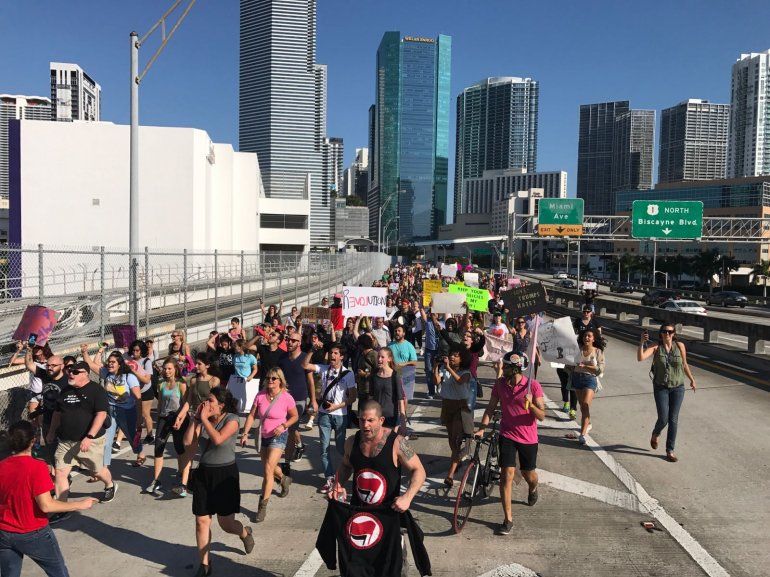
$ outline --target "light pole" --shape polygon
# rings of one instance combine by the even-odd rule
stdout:
[[[389,237],[386,234],[390,225],[399,220],[400,220],[400,216],[399,215],[395,215],[395,216],[388,220],[383,229],[382,230],[383,239],[387,241]],[[390,243],[386,242],[386,246]],[[387,248],[386,247],[386,252],[387,252]]]
[[[382,216],[383,212],[387,207],[390,202],[396,197],[399,191],[394,195],[389,196],[383,204],[379,209],[378,216],[378,251],[381,252],[382,250],[382,241],[384,236],[384,232],[381,225],[382,223]]]
[[[138,237],[139,201],[138,195],[139,169],[139,85],[153,64],[190,11],[196,0],[190,0],[183,12],[167,34],[166,31],[166,20],[177,8],[183,0],[175,0],[172,5],[141,39],[136,31],[130,32],[130,167],[129,176],[130,180],[129,199],[129,322],[136,327],[138,323],[137,274]],[[143,71],[139,71],[139,48],[160,26],[162,38],[160,45],[148,61]]]
[[[498,258],[498,270],[501,266],[501,255],[500,251],[497,247],[493,242],[489,242],[485,243],[487,244],[493,248]]]
[[[653,274],[654,278],[657,274],[661,274],[664,275],[664,279],[665,285],[664,283],[664,288],[668,289],[668,273],[661,271],[657,270],[653,270]]]
[[[516,197],[515,193],[510,193],[508,197],[508,250],[507,259],[508,261],[507,266],[508,276],[513,279],[514,275],[514,265],[515,267],[514,258],[514,233],[515,225],[516,203],[515,205]]]

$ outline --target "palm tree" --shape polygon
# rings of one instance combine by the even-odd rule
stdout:
[[[708,282],[709,292],[712,292],[712,284],[713,276],[722,270],[722,266],[721,257],[715,248],[709,251],[704,251],[691,258],[691,266],[694,273],[704,282]]]
[[[647,277],[651,274],[652,268],[652,263],[650,258],[645,256],[639,255],[633,256],[632,266],[632,270],[640,274],[640,281],[642,277]]]
[[[768,276],[770,276],[770,260],[762,260],[760,263],[754,266],[753,272],[755,276],[763,277],[764,285],[763,293],[763,297],[766,298],[767,296],[767,284]]]
[[[630,282],[630,275],[633,265],[634,261],[634,257],[628,253],[624,253],[619,260],[619,264],[621,272],[625,271],[627,275],[627,282]]]

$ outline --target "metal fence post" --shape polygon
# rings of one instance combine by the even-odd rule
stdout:
[[[43,248],[43,244],[38,244],[38,273],[39,277],[38,282],[38,288],[39,292],[38,296],[38,300],[41,305],[43,304],[45,290],[44,289],[44,265]],[[66,288],[66,274],[64,282]]]
[[[216,248],[214,251],[214,330],[217,330],[218,322],[218,310],[219,306],[218,297],[218,251]]]
[[[282,282],[283,262],[282,255],[282,251],[279,251],[279,262],[278,270],[279,292],[279,301],[283,301]]]
[[[312,289],[311,288],[311,254],[308,250],[307,257],[308,261],[307,262],[307,305],[310,306],[310,297]]]
[[[243,250],[241,250],[240,257],[240,315],[241,323],[244,324],[244,310],[245,306],[244,299],[244,290],[245,276],[244,271],[245,259],[245,255]]]
[[[323,253],[319,253],[318,266],[319,269],[318,274],[318,287],[317,300],[316,302],[320,305],[321,298],[321,294],[323,279]]]
[[[264,304],[265,294],[265,290],[266,276],[264,272],[264,253],[260,251],[259,256],[259,267],[261,282],[261,300]]]
[[[148,271],[149,269],[149,251],[148,247],[145,247],[144,264],[144,277],[145,305],[145,329],[144,333],[146,338],[149,338],[150,334],[150,323],[149,319],[150,303],[150,288]]]
[[[188,326],[188,266],[187,268],[188,260],[188,256],[187,249],[183,249],[183,328],[186,333]]]
[[[103,245],[100,248],[100,342],[104,342],[105,334],[105,321],[104,323],[105,315],[105,249]]]
[[[294,305],[297,306],[298,304],[298,277],[299,261],[299,257],[295,258],[294,275]]]

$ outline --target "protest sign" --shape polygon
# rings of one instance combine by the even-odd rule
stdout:
[[[513,350],[513,343],[508,335],[504,337],[497,337],[487,333],[485,335],[485,341],[484,352],[479,361],[496,362],[502,359],[505,354]]]
[[[535,312],[540,312],[544,310],[546,306],[546,299],[545,290],[543,286],[539,284],[532,284],[513,287],[507,291],[500,293],[505,306],[509,311],[509,319]]]
[[[34,344],[41,345],[45,345],[54,329],[57,321],[57,314],[55,310],[39,305],[28,305],[24,312],[17,328],[13,335],[13,340],[29,342],[34,334]]]
[[[585,281],[582,286],[582,290],[598,290],[598,286],[596,282],[594,281]]]
[[[521,279],[517,278],[508,278],[507,280],[507,284],[509,288],[512,288],[516,286],[520,286],[521,284]]]
[[[488,311],[488,304],[491,297],[489,292],[487,290],[470,287],[458,283],[449,284],[449,294],[460,294],[464,295],[469,309],[475,311]]]
[[[429,276],[438,276],[438,268],[434,267],[433,267],[429,269]]]
[[[342,303],[345,317],[365,316],[382,317],[386,316],[386,305],[387,289],[378,287],[354,287],[344,287]]]
[[[389,286],[390,291],[393,292],[397,292],[399,289],[399,283],[390,283]]]
[[[462,305],[466,300],[465,295],[458,293],[434,293],[432,299],[431,312],[439,314],[460,314],[465,312]]]
[[[472,287],[479,287],[479,277],[478,273],[466,272],[463,277],[464,279],[464,285]]]
[[[407,401],[411,401],[413,400],[416,377],[416,366],[408,365],[401,368],[400,372],[403,386],[404,394]]]
[[[116,348],[121,348],[126,349],[137,339],[137,331],[135,325],[112,325],[112,332]]]
[[[455,278],[457,271],[457,264],[442,264],[441,269],[441,277],[448,277]]]
[[[537,341],[541,356],[544,360],[573,366],[577,365],[580,353],[579,348],[570,317],[562,317],[550,322],[542,323],[539,327],[537,335]]]
[[[444,292],[441,281],[439,280],[423,280],[423,306],[430,306],[430,303],[432,294]]]
[[[303,320],[306,320],[310,322],[321,319],[330,319],[330,310],[326,307],[312,307],[304,306],[301,308],[300,315]]]

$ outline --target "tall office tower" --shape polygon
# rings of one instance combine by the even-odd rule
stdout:
[[[463,184],[466,179],[482,177],[484,170],[523,169],[527,172],[536,172],[539,83],[529,78],[507,77],[492,77],[481,81],[465,89],[457,96],[456,167],[454,190],[454,215],[461,213]]]
[[[728,178],[758,176],[770,174],[770,50],[759,53],[742,54],[732,68],[731,111],[727,172]]]
[[[326,127],[326,66],[316,64],[316,0],[240,0],[239,149],[246,152],[257,152],[266,196],[277,198],[311,198],[310,228],[312,244],[329,244],[333,238],[331,214],[332,208],[328,190],[323,190],[323,145]],[[306,189],[309,174],[310,190]]]
[[[76,120],[91,121],[100,121],[101,97],[101,88],[79,65],[68,63],[50,62],[50,74],[52,110],[52,121],[72,121]]]
[[[612,102],[582,105],[580,107],[578,158],[577,175],[577,197],[584,199],[585,214],[611,214],[615,211],[612,199],[612,174],[615,121],[617,116],[629,110],[629,101]]]
[[[614,209],[614,193],[619,190],[640,189],[649,189],[652,185],[655,112],[651,110],[630,110],[617,115],[615,122],[613,151],[612,196],[612,204],[604,208],[611,211]],[[602,212],[602,214],[612,214],[612,212]]]
[[[375,224],[375,239],[381,206],[382,239],[395,235],[402,243],[435,238],[439,225],[446,223],[448,167],[448,133],[450,98],[451,37],[442,34],[435,38],[402,36],[396,30],[384,34],[377,52],[376,97],[375,109],[370,114],[370,137],[375,141],[370,148],[377,157],[373,158],[369,204],[371,221]]]
[[[39,120],[50,121],[52,116],[51,101],[45,97],[0,94],[0,198],[7,199],[9,195],[9,120],[16,119]]]
[[[661,129],[659,149],[659,183],[720,179],[725,176],[730,108],[729,104],[716,104],[702,99],[689,99],[662,111],[661,116]]]
[[[343,192],[347,196],[356,196],[362,201],[364,206],[366,205],[369,176],[369,148],[357,148],[355,158],[348,169],[345,172],[345,184]]]
[[[343,139],[338,137],[329,137],[324,139],[323,148],[323,174],[324,172],[323,183],[324,189],[335,196],[340,195],[342,184],[344,148]]]

